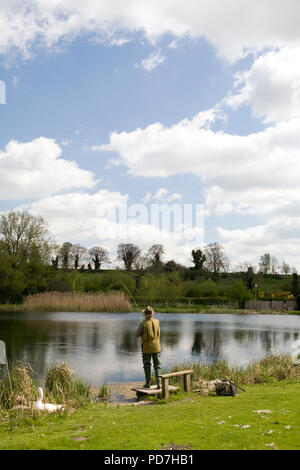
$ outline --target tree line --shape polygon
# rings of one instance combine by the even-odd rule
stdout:
[[[144,254],[139,246],[133,243],[120,243],[117,248],[117,255],[116,260],[112,260],[107,249],[101,246],[95,246],[88,248],[68,241],[60,245],[56,243],[48,228],[46,221],[41,216],[35,216],[23,211],[11,211],[6,214],[2,214],[0,218],[0,302],[10,301],[15,302],[21,301],[24,296],[49,289],[49,285],[59,278],[61,272],[96,272],[115,261],[119,262],[125,271],[143,274],[147,273],[158,276],[165,274],[177,273],[186,280],[192,280],[202,275],[209,274],[211,280],[217,279],[220,274],[226,274],[234,272],[222,245],[218,243],[210,243],[201,249],[197,247],[191,251],[190,260],[191,266],[187,267],[173,260],[164,261],[165,249],[162,244],[154,244]],[[293,273],[297,276],[295,268],[291,267],[285,262],[278,262],[276,258],[267,253],[261,256],[258,266],[254,266],[249,263],[242,263],[237,267],[235,272],[242,273],[243,283],[248,290],[254,290],[257,274],[267,275],[281,273],[286,274]],[[169,286],[174,276],[169,278],[166,282]],[[177,283],[174,289],[180,290]],[[160,282],[164,283],[162,275]]]

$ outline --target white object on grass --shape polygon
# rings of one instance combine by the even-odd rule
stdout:
[[[63,410],[63,406],[61,405],[52,404],[48,403],[44,403],[42,402],[43,398],[43,390],[40,386],[38,389],[39,396],[38,400],[34,403],[34,408],[38,410],[53,412]]]
[[[6,350],[4,341],[0,340],[0,364],[5,365],[6,365]]]

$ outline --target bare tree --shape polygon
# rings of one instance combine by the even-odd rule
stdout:
[[[95,271],[100,269],[102,264],[104,263],[108,263],[109,261],[109,256],[108,251],[104,248],[100,246],[95,246],[88,250],[88,253],[92,262],[93,262]]]
[[[271,273],[273,274],[277,274],[276,273],[278,269],[279,265],[278,259],[274,256],[272,256],[270,260],[271,269]]]
[[[117,259],[123,261],[125,266],[126,271],[127,269],[129,272],[132,268],[133,263],[137,260],[141,253],[141,251],[139,247],[131,243],[122,243],[118,245]]]
[[[162,259],[162,257],[165,252],[163,245],[159,244],[153,244],[149,249],[146,256],[147,259],[150,267],[151,268],[157,271],[161,270],[163,266]]]
[[[236,271],[245,273],[248,272],[249,268],[251,268],[254,273],[256,269],[254,265],[251,263],[247,261],[243,261],[245,262],[240,262],[236,267]]]
[[[291,272],[291,268],[289,264],[283,260],[282,260],[280,268],[281,268],[281,272],[286,275],[287,275]]]
[[[82,259],[86,254],[87,253],[87,249],[79,244],[74,244],[72,245],[71,254],[72,259],[74,262],[74,268],[77,269],[79,268],[80,263]]]
[[[68,270],[70,268],[70,264],[72,260],[72,254],[73,244],[70,242],[65,242],[60,248],[59,253],[59,257],[61,261],[62,267],[66,270]]]
[[[223,251],[223,246],[217,243],[211,243],[206,246],[204,251],[206,259],[206,265],[207,269],[217,275],[219,272],[227,272],[229,268],[229,260],[226,256]]]

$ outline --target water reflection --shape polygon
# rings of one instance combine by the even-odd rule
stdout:
[[[143,380],[140,340],[136,339],[135,332],[140,319],[137,314],[57,313],[30,314],[4,314],[0,316],[0,338],[6,342],[9,361],[14,362],[19,359],[30,363],[37,374],[37,380],[41,382],[50,365],[58,361],[68,362],[76,370],[77,374],[94,385],[98,385],[107,380],[114,382]],[[162,351],[163,368],[167,368],[175,363],[194,362],[198,360],[209,362],[225,357],[232,363],[243,365],[273,352],[291,352],[291,342],[300,338],[300,318],[289,316],[256,315],[156,314],[161,321]]]

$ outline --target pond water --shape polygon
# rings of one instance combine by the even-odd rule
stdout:
[[[144,379],[141,357],[140,339],[136,339],[135,332],[142,317],[136,313],[123,314],[93,313],[26,313],[10,314],[0,314],[0,339],[5,341],[9,361],[23,360],[30,363],[37,375],[37,381],[41,383],[44,375],[53,363],[63,361],[69,363],[79,376],[93,385],[98,386],[105,381],[115,382],[139,381]],[[300,317],[283,315],[184,314],[164,314],[157,313],[156,317],[161,321],[162,365],[165,370],[175,363],[195,362],[201,360],[207,363],[225,357],[233,364],[243,365],[272,353],[291,353],[293,341],[300,339]]]

